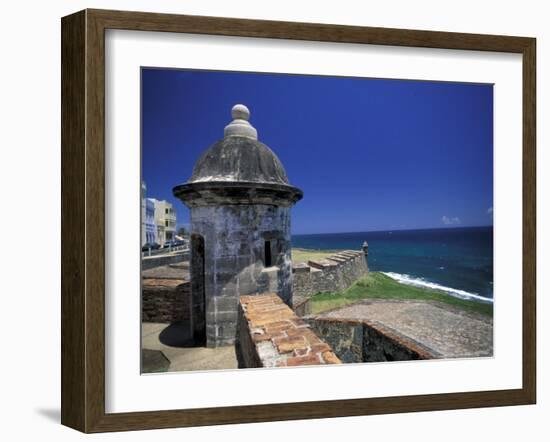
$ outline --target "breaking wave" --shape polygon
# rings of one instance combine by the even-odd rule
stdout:
[[[493,299],[487,298],[474,293],[472,293],[462,290],[448,287],[419,278],[416,278],[406,274],[402,274],[391,272],[380,272],[400,283],[413,286],[432,289],[442,291],[452,296],[463,299],[472,299],[489,303],[493,303]]]

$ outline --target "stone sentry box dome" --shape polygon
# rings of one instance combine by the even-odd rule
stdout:
[[[272,150],[257,139],[257,130],[249,123],[250,113],[245,105],[235,105],[232,109],[233,121],[225,127],[224,137],[206,150],[196,163],[191,178],[186,183],[174,187],[173,193],[189,207],[191,212],[191,261],[190,265],[192,292],[191,325],[195,341],[211,347],[235,344],[239,296],[269,292],[275,293],[288,305],[292,306],[292,275],[290,229],[290,209],[303,195],[301,190],[289,184],[283,165]]]

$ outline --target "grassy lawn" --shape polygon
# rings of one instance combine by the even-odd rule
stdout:
[[[292,248],[291,252],[292,254],[292,262],[295,263],[303,262],[307,263],[308,260],[312,260],[323,259],[336,253],[335,251],[317,250],[313,250],[296,248]]]
[[[312,311],[314,314],[346,305],[365,299],[407,299],[430,300],[439,301],[461,307],[465,309],[487,315],[492,316],[493,312],[493,307],[492,303],[480,302],[456,298],[443,292],[431,289],[416,287],[402,284],[387,276],[378,272],[372,272],[367,275],[356,282],[350,287],[342,293],[330,294],[332,293],[314,295],[310,300]]]

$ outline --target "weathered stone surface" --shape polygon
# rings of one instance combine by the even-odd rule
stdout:
[[[164,266],[172,264],[178,264],[183,262],[189,260],[189,251],[179,251],[168,254],[155,255],[151,256],[146,256],[142,258],[141,265],[143,271],[156,268],[157,267]]]
[[[334,352],[330,351],[326,351],[322,353],[322,357],[326,364],[336,364],[341,363],[341,362],[335,354]]]
[[[173,279],[143,279],[142,284],[142,322],[169,323],[183,321],[189,321],[191,314],[191,293],[189,281]]]
[[[282,337],[273,339],[273,342],[276,346],[280,354],[281,353],[288,353],[293,351],[297,349],[302,349],[306,346],[306,341],[303,336],[291,336],[293,337],[286,336],[288,337]]]
[[[311,331],[307,323],[296,316],[288,306],[284,304],[279,297],[273,294],[240,297],[238,336],[237,343],[237,354],[240,368],[253,367],[276,367],[303,365],[334,364],[340,362],[330,347]]]
[[[326,342],[330,344],[335,353],[343,363],[363,362],[363,352],[362,348],[363,332],[363,325],[359,322],[353,323],[312,318],[308,318],[308,321],[314,331]]]
[[[333,255],[326,258],[327,260],[336,262],[337,264],[341,264],[347,262],[348,260],[347,258],[343,258],[337,255]]]
[[[289,305],[292,301],[292,275],[290,253],[290,213],[288,208],[263,205],[245,205],[247,206],[197,207],[192,210],[191,221],[193,232],[204,239],[204,269],[191,267],[191,279],[195,273],[197,281],[202,278],[204,284],[197,286],[197,302],[204,298],[205,321],[215,321],[219,312],[237,311],[238,297],[241,295],[274,292]],[[220,345],[221,340],[233,343],[236,336],[230,336],[231,329],[225,328],[225,332],[218,328],[208,332],[207,341],[209,346]],[[263,259],[267,240],[270,244],[272,264],[269,268],[264,267]],[[197,309],[197,317],[202,312]],[[205,295],[199,295],[203,289]]]
[[[238,296],[270,292],[275,293],[288,305],[292,305],[292,274],[290,254],[290,209],[303,195],[302,191],[290,184],[283,166],[275,154],[264,144],[257,140],[257,131],[248,121],[250,113],[245,105],[235,105],[232,112],[233,121],[225,127],[224,138],[218,141],[205,151],[195,165],[192,175],[186,183],[174,187],[173,193],[191,209],[191,268],[192,290],[192,321],[195,336],[205,335],[206,345],[213,347],[233,343],[235,339],[236,322],[232,328],[227,322],[230,311],[237,312]],[[233,307],[221,306],[215,300],[221,296],[234,299]]]
[[[293,307],[298,315],[303,316],[308,315],[310,312],[307,302],[308,298],[318,293],[333,293],[340,292],[348,288],[358,279],[368,273],[368,267],[364,254],[360,251],[343,251],[335,254],[323,260],[314,260],[307,263],[300,263],[293,266]]]
[[[237,311],[218,311],[214,312],[207,312],[206,317],[207,322],[210,321],[216,321],[221,323],[224,322],[235,322],[236,324],[237,316]]]
[[[358,362],[443,358],[480,357],[488,357],[493,355],[493,323],[490,317],[470,312],[448,304],[432,301],[404,300],[368,300],[325,313],[313,318],[307,319],[314,330],[331,345],[335,352],[343,361]],[[347,353],[347,348],[355,348],[353,354]]]
[[[142,279],[170,279],[189,280],[190,276],[189,271],[189,260],[176,264],[172,264],[160,266],[152,268],[146,270],[142,270]]]
[[[295,274],[298,273],[310,273],[311,271],[311,267],[305,263],[297,263],[293,265],[293,271]]]
[[[161,350],[142,349],[141,358],[141,369],[143,373],[153,373],[164,372],[168,371],[170,366],[170,362],[163,353]]]
[[[257,139],[256,129],[252,127],[248,121],[238,118],[226,126],[223,139],[219,140],[207,149],[195,164],[191,178],[184,184],[175,187],[173,191],[175,196],[181,199],[190,207],[196,207],[208,205],[239,204],[272,204],[289,207],[301,198],[303,194],[301,190],[289,184],[288,178],[281,162],[271,149]]]
[[[245,137],[225,137],[215,143],[204,152],[195,165],[189,183],[198,182],[243,182],[289,184],[288,178],[281,162],[271,149],[260,141]]]
[[[307,354],[303,356],[297,356],[288,358],[284,363],[279,364],[279,366],[289,366],[287,367],[296,366],[315,365],[319,365],[323,363],[328,363],[319,356],[318,352],[313,354]]]

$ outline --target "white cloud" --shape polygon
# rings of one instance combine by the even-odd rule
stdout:
[[[459,225],[461,222],[459,218],[457,217],[450,217],[443,215],[445,216],[442,216],[441,220],[444,225]]]

